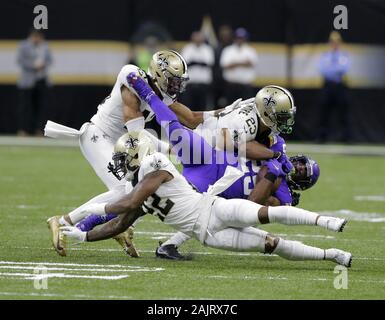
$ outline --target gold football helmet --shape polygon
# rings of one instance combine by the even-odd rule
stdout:
[[[148,73],[154,81],[163,94],[169,95],[168,96],[173,99],[176,99],[180,93],[184,91],[189,78],[187,70],[187,65],[184,59],[180,54],[175,51],[171,50],[163,50],[155,53],[151,59],[149,68]]]
[[[296,109],[293,97],[289,91],[282,87],[274,85],[270,85],[259,90],[255,97],[256,112],[263,123],[273,131],[279,133],[290,134],[295,121],[295,117]]]
[[[129,181],[133,180],[134,175],[139,168],[144,157],[154,152],[155,148],[150,138],[142,131],[132,131],[125,134],[118,139],[115,145],[112,159],[114,163],[109,162],[108,167],[109,171],[113,173],[115,177],[119,180],[124,178]]]

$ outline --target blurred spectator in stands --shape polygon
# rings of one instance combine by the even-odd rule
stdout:
[[[247,44],[247,41],[249,36],[247,31],[243,28],[239,28],[235,30],[234,36],[234,43],[231,45],[223,49],[220,61],[220,65],[223,70],[223,75],[225,82],[225,95],[228,104],[241,97],[244,99],[249,98],[255,95],[253,84],[256,77],[256,69],[258,58],[256,50]]]
[[[320,121],[318,137],[318,142],[322,143],[329,139],[329,133],[333,132],[332,127],[331,119],[336,118],[339,124],[342,141],[349,141],[351,137],[350,116],[347,92],[347,88],[345,84],[346,76],[350,66],[350,59],[346,52],[342,51],[340,47],[342,40],[340,34],[336,31],[332,31],[329,37],[330,50],[322,55],[319,64],[319,71],[323,79],[323,87],[321,91],[320,108]]]
[[[212,70],[214,63],[214,51],[212,47],[205,43],[204,35],[198,31],[194,31],[191,36],[191,42],[184,47],[181,52],[182,55],[186,61],[188,68],[189,80],[185,91],[181,97],[181,101],[183,102],[193,110],[204,110],[209,107],[211,109],[213,104],[211,96],[212,83],[213,79]]]
[[[220,66],[220,59],[222,52],[225,47],[230,46],[233,42],[233,32],[232,28],[228,25],[221,25],[218,30],[218,38],[219,42],[217,47],[215,49],[215,61],[213,71],[213,79],[214,103],[216,107],[222,107],[226,106],[226,99],[224,96],[225,91],[224,90],[224,82],[222,70]]]
[[[147,72],[150,62],[154,53],[158,51],[159,45],[159,40],[154,36],[147,36],[144,40],[142,44],[136,46],[134,59],[131,63],[139,67],[143,70]]]
[[[38,30],[33,29],[26,40],[22,41],[18,49],[17,56],[17,62],[21,69],[21,74],[18,82],[19,94],[18,123],[18,130],[17,135],[24,136],[29,133],[33,133],[38,136],[42,136],[44,126],[46,119],[47,90],[49,85],[48,72],[48,68],[52,61],[50,50],[42,32]]]

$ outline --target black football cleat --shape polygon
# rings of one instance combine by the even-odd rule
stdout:
[[[166,245],[162,245],[161,241],[159,244],[159,248],[158,246],[155,253],[157,255],[155,256],[162,259],[179,260],[186,260],[186,257],[182,255],[177,251],[177,247],[176,246],[172,244]]]

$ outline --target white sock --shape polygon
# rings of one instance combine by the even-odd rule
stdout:
[[[60,217],[59,221],[60,225],[67,226],[71,226],[71,224],[64,219],[64,216],[63,216],[61,217]]]
[[[276,249],[272,252],[286,259],[291,260],[325,260],[325,250],[315,247],[308,246],[300,242],[287,240],[280,238]]]
[[[275,222],[288,225],[316,225],[316,220],[319,215],[316,213],[302,209],[289,206],[279,206],[273,207],[269,206],[268,209],[268,216],[270,223]]]
[[[162,246],[164,245],[168,245],[172,244],[176,246],[176,247],[180,247],[183,243],[191,238],[191,237],[181,232],[175,233],[172,237],[162,244]]]

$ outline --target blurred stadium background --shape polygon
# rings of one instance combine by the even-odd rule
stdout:
[[[254,85],[256,89],[272,83],[288,87],[293,92],[298,108],[295,128],[291,140],[316,140],[318,132],[320,108],[319,104],[322,81],[318,71],[318,62],[322,53],[328,50],[328,37],[333,28],[333,10],[336,5],[345,5],[348,10],[348,30],[339,30],[343,39],[343,50],[349,53],[351,64],[346,81],[349,91],[349,107],[346,116],[350,116],[353,130],[350,140],[354,142],[373,142],[380,143],[385,141],[385,72],[385,2],[376,0],[326,1],[282,0],[259,1],[245,0],[220,2],[212,0],[182,1],[174,0],[156,1],[112,0],[107,3],[102,1],[38,1],[16,0],[1,3],[4,14],[0,22],[0,134],[13,134],[17,133],[17,121],[18,91],[16,85],[20,72],[16,59],[17,49],[20,41],[26,38],[36,15],[32,12],[37,3],[48,7],[48,29],[43,31],[52,53],[53,62],[48,70],[52,84],[48,97],[47,107],[42,117],[78,128],[94,114],[97,106],[108,94],[122,65],[134,61],[136,55],[143,47],[143,43],[149,35],[158,38],[157,47],[181,49],[187,44],[193,31],[202,30],[207,37],[207,42],[215,47],[218,40],[218,29],[225,24],[234,28],[243,27],[249,32],[251,45],[257,50],[259,58]],[[338,123],[334,123],[335,130],[331,130],[330,141],[339,141]],[[217,100],[210,104],[217,105]]]

